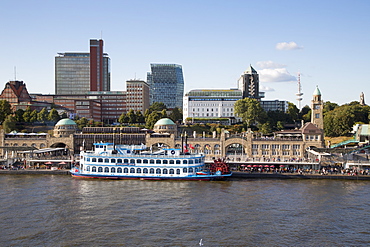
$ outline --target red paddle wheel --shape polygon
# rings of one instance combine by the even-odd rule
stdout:
[[[218,158],[220,159],[214,160],[214,163],[210,164],[210,172],[214,174],[215,173],[218,171],[221,171],[221,174],[228,174],[230,173],[230,169],[229,165],[225,162],[225,159],[224,159]]]

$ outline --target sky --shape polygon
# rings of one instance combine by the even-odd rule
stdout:
[[[238,79],[251,64],[257,71],[260,78],[260,91],[265,91],[265,100],[286,100],[299,106],[295,95],[298,91],[298,73],[303,94],[302,107],[310,104],[314,90],[318,86],[322,94],[322,99],[341,105],[359,100],[362,91],[365,95],[365,103],[370,102],[370,93],[368,81],[370,68],[370,1],[366,0],[312,0],[308,1],[286,0],[222,0],[134,0],[107,0],[103,1],[69,0],[60,1],[46,0],[0,0],[0,28],[1,32],[0,47],[0,82],[4,84],[11,80],[20,80],[25,82],[30,93],[54,94],[54,59],[58,52],[89,52],[89,39],[104,39],[104,50],[111,59],[111,91],[126,91],[126,81],[132,79],[146,80],[146,74],[150,69],[150,63],[182,64],[185,84],[185,92],[195,89],[223,89],[236,88]]]

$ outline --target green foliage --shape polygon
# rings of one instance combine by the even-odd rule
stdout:
[[[31,123],[36,122],[38,118],[38,114],[37,110],[34,110],[30,113],[30,117],[29,122]]]
[[[4,100],[0,100],[0,122],[3,122],[6,118],[6,117],[12,113],[11,106],[8,101]]]
[[[370,106],[361,106],[358,102],[351,102],[351,103],[340,106],[335,107],[333,110],[329,111],[324,114],[324,131],[326,136],[331,137],[344,136],[350,134],[353,128],[354,124],[360,122],[365,123],[369,123]]]
[[[164,103],[160,102],[154,102],[149,108],[149,113],[153,112],[154,111],[160,112],[161,111],[164,109],[167,109],[166,105]]]
[[[145,119],[141,112],[142,111],[137,110],[139,111],[136,111],[136,123],[144,123],[145,121]]]
[[[83,128],[88,126],[89,122],[85,117],[80,118],[82,119],[75,120],[76,123],[79,129],[82,130]]]
[[[130,109],[128,113],[126,115],[128,121],[127,122],[131,124],[136,123],[136,115],[133,109]]]
[[[169,117],[172,121],[176,123],[177,122],[182,122],[183,117],[183,113],[182,113],[181,109],[180,109],[176,107],[175,107],[170,114]]]
[[[296,106],[296,105],[290,102],[288,102],[288,106],[287,113],[290,117],[292,121],[293,122],[297,121],[299,118],[299,110]]]
[[[127,123],[128,122],[128,118],[126,114],[124,113],[122,113],[118,120],[119,123]]]
[[[266,113],[263,109],[260,104],[256,99],[246,98],[236,101],[236,102],[234,106],[234,111],[236,115],[242,118],[243,122],[245,122],[247,126],[255,125],[257,123],[262,122],[265,118],[266,120]]]
[[[15,117],[14,117],[11,115],[7,115],[7,116],[4,121],[2,127],[3,125],[3,128],[6,134],[7,133],[8,133],[14,130],[16,130],[16,121]]]
[[[161,116],[161,118],[167,118],[167,116],[168,118],[166,109],[163,109],[160,114]]]
[[[48,111],[45,109],[47,108],[43,108],[37,115],[37,119],[38,121],[43,123],[48,120]]]
[[[50,121],[55,122],[55,123],[61,119],[59,114],[57,110],[54,107],[49,113],[47,119]]]
[[[155,111],[151,113],[150,113],[146,119],[145,120],[146,124],[146,128],[151,129],[153,128],[155,123],[160,119],[161,119],[161,115],[159,114]]]
[[[267,123],[259,124],[258,126],[259,130],[262,134],[267,135],[271,133],[272,131],[272,129],[269,122],[265,122]]]
[[[20,123],[23,122],[24,122],[24,120],[23,116],[25,112],[23,109],[19,109],[15,111],[14,115],[16,122]]]
[[[31,121],[30,122],[31,118],[31,114],[32,112],[30,108],[31,107],[27,107],[25,111],[24,110],[23,118],[26,123],[30,123]]]

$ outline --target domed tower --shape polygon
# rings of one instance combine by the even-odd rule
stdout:
[[[68,118],[66,118],[58,121],[54,128],[54,136],[57,137],[69,137],[70,135],[75,133],[77,129],[77,124],[72,120]]]
[[[159,133],[163,133],[176,134],[177,132],[177,126],[171,119],[167,118],[162,118],[155,123],[154,128],[154,132]]]
[[[311,123],[312,123],[322,130],[324,129],[323,118],[323,102],[321,98],[321,93],[317,85],[316,88],[313,94],[313,98],[311,102]]]

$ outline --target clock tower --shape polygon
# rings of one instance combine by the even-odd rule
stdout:
[[[316,88],[313,94],[313,98],[311,102],[311,122],[315,125],[320,129],[323,130],[324,126],[323,121],[323,102],[321,98],[321,93],[317,85]]]

